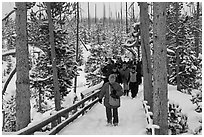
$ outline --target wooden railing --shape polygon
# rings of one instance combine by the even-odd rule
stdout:
[[[145,111],[145,114],[147,121],[148,124],[146,128],[148,133],[153,134],[151,135],[155,135],[155,129],[159,129],[160,127],[158,125],[154,125],[153,122],[153,114],[150,110],[150,106],[149,106],[147,101],[144,100],[143,102],[143,106]]]
[[[41,131],[43,127],[48,126],[48,125],[51,126],[51,130],[47,132],[46,133],[46,134],[53,135],[57,133],[63,128],[71,122],[75,120],[78,116],[82,115],[95,104],[97,103],[99,99],[97,98],[100,91],[101,85],[99,88],[95,89],[94,88],[94,93],[89,95],[69,108],[65,108],[57,112],[53,115],[49,117],[44,120],[34,124],[30,125],[27,127],[18,131],[11,135],[29,135],[33,134],[37,131]],[[61,118],[66,119],[63,121],[57,119],[61,119]],[[73,115],[69,115],[70,113],[74,113]],[[91,89],[90,92],[93,92]]]

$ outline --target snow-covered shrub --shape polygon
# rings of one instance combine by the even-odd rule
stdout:
[[[15,131],[16,127],[16,123],[15,125],[16,119],[16,111],[15,107],[16,107],[15,103],[15,99],[13,95],[10,100],[6,101],[7,100],[3,100],[3,108],[5,117],[6,118],[2,120],[4,120],[4,124],[3,131],[8,132],[10,132]]]
[[[199,121],[200,125],[194,130],[193,134],[196,135],[201,135],[202,133],[202,117]]]
[[[191,94],[192,98],[192,100],[191,98],[192,103],[197,105],[197,108],[195,110],[196,112],[201,113],[202,111],[202,92],[198,90],[193,90]]]
[[[100,83],[103,80],[100,77],[100,72],[101,64],[104,64],[104,58],[103,60],[104,53],[105,55],[107,51],[106,50],[104,47],[106,45],[91,45],[91,47],[90,51],[91,55],[89,56],[85,66],[85,72],[87,73],[86,78],[87,82],[89,86],[93,86]]]
[[[188,119],[186,115],[185,115],[181,112],[181,108],[179,107],[180,106],[173,103],[169,103],[169,107],[168,120],[169,130],[169,134],[175,135],[180,134],[187,132],[188,127],[187,123],[187,119]]]

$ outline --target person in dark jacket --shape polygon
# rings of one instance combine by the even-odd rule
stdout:
[[[106,109],[107,125],[107,126],[111,126],[113,122],[113,125],[116,126],[117,126],[119,122],[118,113],[118,108],[120,107],[120,103],[119,103],[119,106],[111,106],[109,102],[110,95],[111,96],[115,98],[119,99],[119,102],[120,102],[120,98],[123,94],[122,88],[119,83],[115,82],[115,75],[113,74],[112,73],[109,77],[109,82],[108,82],[103,85],[99,94],[99,102],[102,103],[102,99],[104,96],[104,105]],[[112,120],[113,118],[113,121]]]
[[[104,85],[107,81],[108,83],[108,78],[112,71],[114,64],[114,62],[110,59],[112,58],[108,58],[107,64],[101,69],[102,72],[104,77],[103,79],[104,81]]]
[[[135,98],[138,92],[138,85],[139,87],[137,79],[138,72],[137,74],[136,70],[136,66],[134,66],[131,68],[130,75],[130,81],[129,86],[131,93],[132,98]]]
[[[124,61],[122,69],[119,70],[121,71],[119,71],[121,75],[123,86],[124,91],[124,95],[127,95],[128,97],[129,93],[129,79],[130,71],[128,67],[127,69],[127,65]]]
[[[122,80],[121,75],[118,69],[118,66],[116,65],[114,65],[112,70],[111,74],[115,74],[116,78],[115,82],[120,83],[118,84],[122,84]]]
[[[137,70],[137,83],[139,86],[142,82],[143,71],[142,70],[142,62],[140,61],[138,61],[137,65],[136,69],[137,67],[136,72]]]

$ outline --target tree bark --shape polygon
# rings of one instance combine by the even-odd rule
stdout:
[[[47,7],[48,18],[49,26],[49,39],[51,47],[51,58],[52,62],[53,78],[54,92],[55,96],[54,94],[55,100],[55,110],[57,111],[61,109],[60,96],[59,86],[58,77],[56,63],[56,55],[55,50],[54,35],[54,28],[51,15],[51,3],[49,2],[46,3]]]
[[[167,88],[167,74],[166,61],[167,55],[166,57],[167,52],[166,45],[166,3],[164,2],[154,2],[153,9],[154,14],[153,19],[153,41],[154,47],[153,62],[153,80],[154,78],[153,85],[153,103],[154,101],[153,108],[153,118],[154,124],[159,125],[160,129],[155,132],[156,134],[161,135],[167,135],[168,133],[168,98],[167,93],[168,95]]]
[[[103,29],[105,29],[106,17],[106,8],[104,3],[103,8]]]
[[[148,101],[148,103],[150,106],[151,112],[153,108],[153,93],[152,80],[152,76],[151,59],[151,55],[149,41],[149,19],[148,10],[148,6],[147,2],[141,2],[140,5],[140,19],[141,25],[140,23],[141,33],[141,44],[142,53],[143,75],[144,96],[144,100]]]
[[[27,24],[27,13],[26,2],[16,2],[15,4],[17,8],[16,13],[16,35],[17,33],[16,42],[16,73],[17,71],[16,85],[16,130],[19,130],[27,126],[30,122],[30,92],[29,73],[29,60],[28,56],[29,54],[27,40],[27,28],[26,30]]]
[[[76,62],[78,62],[78,51],[79,47],[78,49],[79,45],[79,5],[78,7],[79,3],[77,1],[77,27],[76,25],[77,30],[76,43]],[[76,93],[77,83],[77,76],[75,76],[74,85],[74,93]]]
[[[120,25],[122,29],[123,19],[122,14],[123,16],[122,7],[122,1],[121,3],[121,8],[120,13],[121,11],[121,17],[120,15],[121,19]]]
[[[196,21],[197,22],[196,27],[197,28],[195,32],[195,47],[196,51],[195,49],[196,53],[196,57],[200,56],[199,55],[199,30],[198,32],[199,28],[199,15],[200,17],[199,12],[199,2],[197,2],[197,8]]]
[[[175,19],[176,25],[176,35],[177,33],[176,37],[176,48],[177,46],[176,53],[176,74],[177,74],[176,78],[177,86],[177,90],[179,90],[180,92],[181,88],[180,80],[179,71],[180,71],[179,68],[180,60],[179,53],[180,47],[179,42],[178,35],[177,31],[178,33],[179,28],[178,30],[179,24],[178,20],[179,14],[179,8],[178,10],[179,6],[179,4],[180,3],[176,2],[176,15]]]
[[[127,1],[126,4],[126,34],[128,34],[128,14]]]
[[[90,14],[89,5],[89,1],[88,4],[88,29],[90,33],[90,26],[91,28],[90,19]],[[78,7],[77,6],[77,8],[78,8]],[[77,14],[78,14],[78,13],[77,12]]]
[[[97,24],[97,7],[95,3],[95,24]]]

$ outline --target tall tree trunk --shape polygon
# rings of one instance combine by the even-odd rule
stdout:
[[[19,130],[27,126],[30,122],[30,92],[29,73],[29,60],[28,56],[29,54],[27,40],[27,11],[26,2],[16,2],[15,4],[17,8],[16,15],[16,35],[17,33],[16,42],[16,70],[17,74],[16,83],[16,126],[17,130]]]
[[[103,28],[105,28],[106,19],[106,15],[105,4],[103,6]]]
[[[57,110],[57,111],[61,109],[60,96],[59,86],[58,77],[57,69],[56,64],[56,55],[55,50],[54,35],[54,28],[51,15],[51,3],[49,2],[46,3],[47,7],[48,20],[49,24],[49,39],[51,47],[51,58],[52,62],[53,78],[54,92],[55,96],[54,94],[55,100],[55,110]]]
[[[76,25],[77,29],[76,44],[76,62],[78,62],[78,51],[79,47],[78,49],[79,45],[79,5],[78,7],[79,3],[78,1],[77,3],[77,27]],[[77,76],[75,76],[74,87],[74,91],[76,94],[77,80]]]
[[[95,3],[95,24],[97,24],[97,7]]]
[[[196,21],[197,22],[196,27],[197,28],[195,32],[195,48],[196,50],[195,49],[196,53],[196,57],[200,56],[199,55],[199,30],[198,32],[199,28],[199,2],[197,2],[197,8]]]
[[[90,12],[89,8],[90,10],[89,5],[89,1],[88,4],[88,29],[90,33],[90,26],[91,28],[90,19]]]
[[[41,105],[42,104],[42,97],[41,94],[42,94],[42,90],[41,87],[39,87],[39,90],[38,91],[39,93],[38,93],[38,96],[39,96],[39,102],[38,102],[39,103],[39,107],[38,110],[39,112],[42,112],[42,105]],[[40,86],[40,85],[39,85]]]
[[[121,3],[121,28],[123,23],[122,10],[122,1]]]
[[[83,21],[82,10],[81,3],[80,5],[80,9],[79,13],[80,11],[80,17],[82,23]]]
[[[128,14],[127,1],[126,4],[126,34],[128,34]]]
[[[149,19],[148,10],[148,6],[147,2],[141,2],[140,5],[140,17],[141,27],[140,25],[141,31],[141,44],[142,54],[143,74],[144,96],[144,100],[147,100],[151,110],[152,112],[153,106],[153,93],[152,80],[152,76],[151,59],[151,55],[149,41]]]
[[[179,4],[180,3],[176,2],[176,15],[175,19],[176,27],[176,35],[177,33],[176,37],[176,48],[177,46],[176,53],[176,73],[177,77],[176,78],[177,86],[177,90],[179,90],[180,92],[181,88],[180,79],[179,73],[180,69],[179,71],[180,60],[179,53],[180,47],[179,42],[178,35],[177,31],[178,33],[179,28],[178,30],[179,24],[178,19],[179,15],[179,11],[178,7],[179,9]]]
[[[132,20],[134,24],[135,20],[135,14],[134,11],[135,13],[134,8],[134,3],[132,6]]]
[[[167,135],[168,133],[168,101],[167,80],[167,75],[166,60],[167,56],[166,39],[166,2],[154,2],[153,5],[153,10],[154,14],[153,19],[153,41],[154,47],[153,62],[153,77],[154,81],[153,84],[153,103],[154,101],[153,108],[153,118],[154,124],[159,125],[160,129],[155,132],[156,134],[161,135]]]

